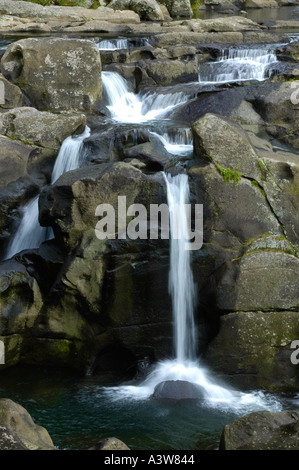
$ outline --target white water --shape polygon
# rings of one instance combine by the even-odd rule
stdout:
[[[199,84],[217,84],[253,80],[262,81],[267,78],[269,68],[277,62],[277,57],[273,50],[260,48],[254,49],[238,49],[232,48],[227,50],[223,50],[219,59],[215,62],[203,63],[199,64]]]
[[[188,223],[185,205],[189,203],[189,191],[188,176],[185,174],[181,174],[174,177],[163,174],[166,183],[168,204],[170,217],[171,246],[170,254],[169,292],[172,299],[172,306],[174,330],[174,336],[175,356],[178,362],[183,364],[188,360],[194,360],[196,356],[196,333],[193,314],[196,301],[196,293],[191,266],[190,251],[185,249],[185,237],[188,238]],[[173,233],[177,234],[176,238]]]
[[[38,204],[39,196],[38,194],[23,207],[23,215],[19,226],[8,248],[4,259],[8,259],[25,249],[33,249],[38,247],[51,236],[52,230],[47,227],[41,227],[38,220],[39,210]],[[86,126],[84,133],[78,136],[73,137],[71,136],[65,139],[62,144],[59,152],[52,172],[51,183],[52,184],[65,172],[79,167],[80,159],[82,152],[83,140],[90,135],[90,129]]]
[[[109,40],[103,40],[98,43],[97,44],[97,45],[100,50],[107,51],[113,51],[119,49],[127,49],[129,46],[129,41],[126,39],[111,39]]]
[[[144,95],[132,93],[129,88],[127,81],[116,72],[102,72],[102,78],[103,88],[107,98],[107,108],[110,112],[112,119],[119,122],[128,123],[139,123],[146,122],[157,119],[165,119],[173,109],[180,105],[185,103],[190,99],[190,95],[183,92],[169,93],[163,94],[155,92],[150,92]]]
[[[206,368],[204,368],[196,358],[196,330],[194,320],[194,308],[196,300],[195,287],[191,267],[190,251],[185,250],[185,240],[183,236],[175,239],[173,235],[174,219],[178,217],[182,233],[187,233],[186,229],[187,219],[184,207],[189,201],[189,185],[187,175],[181,174],[174,177],[163,174],[167,188],[167,196],[170,215],[171,241],[170,256],[169,290],[172,299],[175,359],[159,362],[144,381],[139,386],[122,386],[105,388],[104,393],[108,395],[111,400],[145,400],[151,397],[157,385],[162,382],[170,380],[185,380],[204,388],[204,396],[201,402],[202,406],[211,407],[218,407],[222,410],[234,411],[237,415],[259,410],[281,411],[281,405],[275,398],[268,398],[261,392],[243,393],[224,386],[214,379]]]
[[[186,128],[180,128],[182,129],[177,129],[175,133],[170,134],[165,132],[161,135],[155,132],[151,132],[151,134],[157,137],[162,143],[167,151],[172,154],[182,156],[190,154],[193,150],[193,147],[191,130]]]

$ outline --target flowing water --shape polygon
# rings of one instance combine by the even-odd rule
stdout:
[[[163,132],[162,135],[155,132],[151,132],[151,134],[158,138],[162,143],[167,151],[171,154],[179,156],[183,156],[188,155],[193,152],[193,143],[192,138],[191,129],[187,128],[177,128],[170,130],[170,132]]]
[[[270,76],[272,71],[277,63],[277,58],[273,49],[263,48],[230,48],[222,50],[220,56],[215,62],[201,63],[199,66],[199,83],[203,85],[212,84],[217,84],[235,82],[250,81],[252,80],[263,81]]]
[[[52,236],[52,230],[47,227],[40,226],[39,221],[39,207],[38,205],[39,195],[38,195],[24,205],[22,218],[19,226],[9,245],[4,259],[8,259],[25,249],[33,249],[38,248],[41,244]],[[81,135],[74,137],[71,136],[65,139],[61,146],[60,150],[56,159],[52,173],[51,182],[52,185],[64,172],[78,168],[80,163],[80,159],[82,155],[83,140],[90,135],[90,130],[87,126],[85,130]]]
[[[145,94],[136,94],[130,89],[127,81],[115,72],[102,72],[102,76],[104,95],[106,97],[107,107],[113,120],[124,123],[143,123],[154,120],[166,118],[175,108],[187,102],[193,96],[182,91],[175,93],[165,93],[149,92]]]
[[[134,47],[139,47],[150,46],[149,41],[145,38],[137,38],[133,39],[123,38],[115,38],[111,39],[104,39],[98,42],[97,45],[100,51],[112,51],[124,49],[128,49]]]

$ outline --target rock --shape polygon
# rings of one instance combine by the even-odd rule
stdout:
[[[15,141],[7,137],[0,135],[0,166],[1,170],[0,183],[0,190],[2,190],[10,183],[15,181],[19,178],[26,176],[28,176],[28,168],[29,160],[31,153],[35,148],[31,146],[18,141]]]
[[[107,21],[111,23],[139,23],[140,21],[139,16],[133,12],[128,11],[124,12],[119,11],[115,12],[112,8],[104,7],[100,7],[96,9],[89,9],[81,7],[49,6],[44,6],[24,1],[23,0],[21,5],[18,0],[1,0],[0,13],[7,15],[11,15],[23,18],[33,18],[40,19],[44,18],[49,19],[57,18],[59,20],[64,19],[70,21],[94,20],[103,21]]]
[[[113,451],[130,450],[130,448],[124,443],[120,440],[114,437],[110,437],[112,438],[104,438],[102,439],[96,444],[92,447],[87,450],[96,450]]]
[[[139,15],[141,20],[158,21],[162,21],[164,20],[164,16],[160,7],[157,1],[155,0],[131,0],[130,3],[130,8],[134,11]]]
[[[37,282],[34,277],[30,276],[24,266],[20,263],[14,260],[10,260],[1,263],[0,268],[1,312],[0,316],[1,334],[5,336],[22,333],[27,329],[32,328],[42,305],[42,296]]]
[[[145,72],[148,77],[153,80],[156,85],[161,86],[166,86],[195,81],[198,77],[198,64],[197,59],[195,56],[193,59],[184,61],[174,60],[163,60],[141,61],[137,64],[138,68]],[[143,81],[144,77],[142,77]]]
[[[208,113],[193,124],[192,128],[194,147],[194,152],[198,157],[208,161],[212,161],[216,167],[226,168],[239,173],[245,177],[253,178],[260,182],[262,175],[258,163],[258,158],[247,137],[243,130],[235,124],[216,115]]]
[[[276,8],[279,6],[276,0],[246,0],[244,6],[246,8]]]
[[[259,411],[244,416],[225,426],[222,433],[220,445],[220,450],[294,450],[298,449],[298,441],[299,415],[297,411],[287,411],[279,412]]]
[[[256,96],[253,102],[255,109],[262,117],[267,124],[267,130],[271,135],[292,147],[296,149],[299,148],[299,131],[295,123],[297,122],[297,112],[296,107],[292,101],[291,97],[294,96],[296,88],[293,86],[293,82],[284,82],[278,84],[272,91],[270,86],[268,91],[266,87],[258,96]]]
[[[9,46],[2,59],[1,70],[4,76],[15,84],[19,84],[21,88],[32,101],[40,111],[68,112],[86,112],[91,110],[101,98],[102,91],[100,78],[101,70],[101,64],[99,51],[95,43],[88,40],[52,38],[31,38],[18,41]],[[86,56],[91,60],[86,64]]]
[[[7,80],[5,78],[1,73],[0,75],[0,85],[2,90],[3,88],[4,98],[4,102],[0,102],[0,109],[9,109],[17,107],[22,106],[23,100],[23,96],[21,91],[20,88],[15,85],[14,85]]]
[[[124,155],[125,159],[133,159],[135,158],[145,163],[146,163],[147,168],[153,171],[159,171],[163,170],[165,166],[168,162],[170,160],[170,156],[160,141],[153,141],[144,143],[131,147],[124,151]]]
[[[225,376],[234,387],[243,388],[268,390],[272,392],[285,391],[298,391],[299,380],[298,375],[298,365],[292,364],[290,359],[292,354],[291,343],[298,338],[298,325],[299,313],[295,311],[268,311],[264,312],[260,310],[253,312],[235,312],[220,317],[220,332],[210,344],[204,355],[204,363],[214,371]]]
[[[205,394],[204,388],[196,384],[187,381],[181,380],[167,380],[169,381],[162,382],[156,386],[153,393],[152,398],[162,400],[198,400],[204,398]]]
[[[228,266],[224,275],[218,285],[217,292],[217,302],[221,309],[225,311],[263,311],[279,309],[286,310],[299,308],[299,295],[297,281],[299,270],[299,260],[294,254],[282,252],[278,249],[272,248],[249,251],[239,259],[233,260],[230,266]]]
[[[172,18],[191,18],[193,15],[192,9],[191,7],[190,0],[162,0],[161,3],[165,5],[167,8]]]
[[[261,160],[260,161],[260,167],[264,165],[263,178],[262,184],[268,201],[284,229],[284,232],[290,242],[298,246],[299,244],[299,221],[298,212],[299,208],[298,203],[299,171],[298,156],[289,152],[260,151]]]
[[[0,426],[8,429],[13,435],[17,437],[16,445],[20,445],[20,440],[23,447],[28,450],[56,450],[50,437],[46,429],[35,424],[30,415],[22,406],[9,399],[1,398],[0,401]]]
[[[28,145],[33,145],[54,150],[56,154],[63,141],[68,137],[75,134],[81,134],[84,130],[86,123],[86,119],[85,115],[62,115],[52,114],[48,112],[42,112],[30,107],[22,107],[13,109],[0,115],[0,125],[1,133],[11,138],[24,142]]]
[[[209,245],[210,252],[216,259],[218,268],[225,260],[229,262],[233,259],[240,257],[243,250],[243,244],[247,244],[251,239],[255,239],[266,233],[272,233],[279,237],[283,236],[280,225],[268,204],[263,192],[248,179],[242,177],[240,173],[231,170],[225,171],[215,168],[213,164],[203,166],[199,164],[190,168],[189,173],[191,179],[192,191],[197,201],[204,205],[204,228],[205,240]],[[215,299],[215,292],[213,298]]]
[[[132,204],[137,196],[141,198],[140,202],[148,203],[145,194],[145,187],[150,191],[155,191],[157,184],[153,179],[147,176],[127,163],[118,162],[114,163],[94,165],[65,173],[52,185],[44,190],[40,197],[40,221],[42,225],[52,225],[57,236],[73,249],[82,238],[86,238],[88,231],[95,237],[95,227],[99,219],[95,215],[95,210],[100,203],[108,203],[117,208],[119,194],[127,196],[127,205]],[[118,195],[116,188],[120,188]],[[106,198],[109,193],[109,199]]]
[[[96,208],[100,203],[112,204],[117,213],[118,195],[126,196],[127,207],[133,203],[141,203],[147,208],[150,203],[158,203],[166,200],[165,189],[161,175],[146,175],[132,165],[122,162],[94,165],[69,172],[60,177],[55,184],[44,190],[40,197],[40,220],[43,225],[53,225],[57,242],[69,257],[60,269],[60,274],[47,295],[47,301],[36,324],[36,337],[45,339],[35,346],[35,361],[39,350],[44,360],[56,361],[60,351],[46,349],[50,342],[46,339],[50,334],[52,338],[64,338],[70,345],[68,351],[62,359],[64,364],[81,361],[81,365],[87,362],[91,356],[101,355],[104,348],[119,345],[135,357],[138,351],[145,348],[155,352],[156,357],[163,357],[172,346],[169,298],[162,295],[167,288],[169,253],[168,243],[152,242],[148,240],[99,240],[95,235],[95,228],[100,219],[94,215]],[[77,356],[72,358],[71,346],[73,342],[82,348],[76,351]],[[105,295],[117,285],[116,295],[110,296]],[[140,298],[140,288],[143,293]],[[159,308],[155,305],[158,300]]]
[[[207,33],[200,33],[187,31],[185,32],[172,32],[160,34],[156,35],[153,39],[153,42],[156,47],[160,47],[173,46],[180,44],[189,45],[204,44],[223,43],[238,43],[243,42],[243,36],[241,32],[229,32],[213,33],[215,32]]]
[[[148,21],[164,21],[164,16],[158,2],[155,0],[112,0],[109,5],[109,8],[113,8],[115,10],[131,10],[138,14],[141,20]]]
[[[258,24],[249,19],[242,16],[229,16],[224,18],[216,18],[203,20],[193,19],[188,21],[188,25],[190,26],[192,31],[203,32],[232,32],[256,30],[257,31],[261,30],[262,27]]]
[[[1,426],[0,427],[0,450],[28,450],[23,444],[16,434],[12,433],[7,427]]]

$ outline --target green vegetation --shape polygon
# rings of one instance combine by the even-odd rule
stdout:
[[[238,171],[224,168],[219,165],[216,166],[216,167],[218,171],[223,178],[226,183],[231,182],[233,182],[235,185],[241,180],[242,176]]]
[[[262,175],[262,180],[265,180],[266,178],[266,167],[264,162],[262,161],[264,160],[259,159],[258,161],[258,165]]]

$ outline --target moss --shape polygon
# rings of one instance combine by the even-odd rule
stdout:
[[[266,196],[266,194],[262,186],[260,186],[260,185],[256,180],[252,180],[251,183],[252,186],[257,188],[259,191],[260,189],[260,191],[265,198]]]
[[[221,165],[216,165],[216,167],[218,171],[223,178],[226,183],[231,182],[233,182],[235,185],[241,180],[242,176],[238,171],[229,169],[228,168],[226,169],[220,166]]]
[[[258,166],[261,172],[261,176],[262,180],[265,180],[266,178],[266,167],[264,162],[262,161],[264,160],[259,159],[258,162]]]

